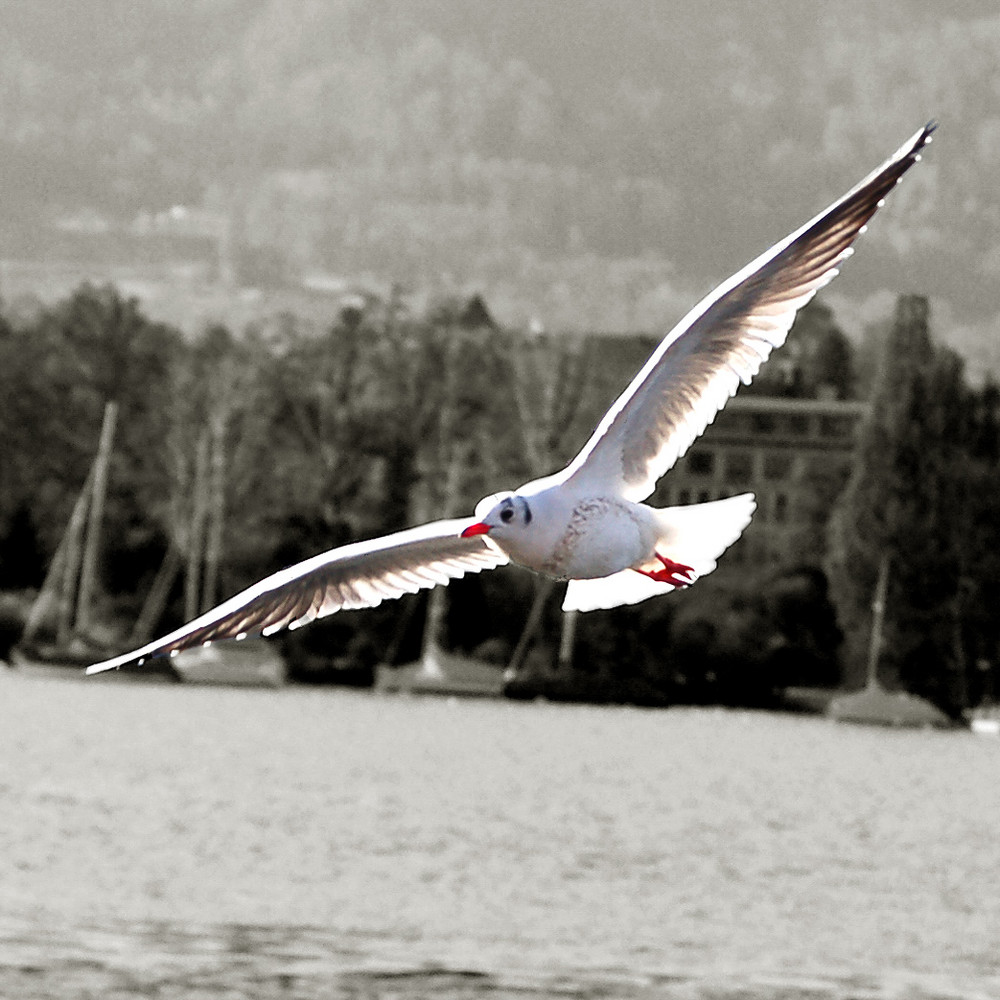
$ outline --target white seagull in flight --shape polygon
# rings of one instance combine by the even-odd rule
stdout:
[[[836,267],[852,253],[852,243],[929,141],[936,125],[930,123],[913,135],[893,156],[840,199],[719,286],[690,311],[666,337],[604,417],[579,454],[563,471],[479,502],[473,519],[442,520],[331,550],[273,574],[173,632],[134,651],[89,666],[91,674],[221,640],[272,635],[285,627],[293,629],[340,610],[366,607],[514,561],[530,569],[568,582],[563,609],[588,610],[629,604],[688,585],[715,568],[718,557],[741,535],[756,508],[752,493],[695,505],[656,509],[641,503],[743,383],[749,384],[773,349],[782,346],[798,310],[838,273]]]

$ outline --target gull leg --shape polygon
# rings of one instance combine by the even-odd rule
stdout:
[[[692,567],[671,560],[655,552],[656,557],[663,565],[663,569],[652,571],[638,569],[634,570],[658,582],[667,583],[679,588],[684,588],[692,584],[695,578],[695,573]]]

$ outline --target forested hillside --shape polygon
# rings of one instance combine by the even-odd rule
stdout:
[[[9,4],[0,14],[5,46],[0,62],[1,235],[5,257],[31,256],[46,248],[39,229],[87,208],[113,227],[181,203],[230,218],[240,242],[264,252],[274,280],[295,281],[311,271],[423,286],[480,287],[503,320],[520,323],[537,316],[548,328],[658,329],[689,307],[691,300],[855,182],[929,116],[942,120],[939,141],[864,242],[864,265],[852,264],[845,323],[883,317],[900,291],[921,291],[938,300],[947,339],[988,364],[998,308],[989,281],[1000,265],[999,210],[991,181],[1000,147],[1000,117],[991,81],[1000,53],[1000,21],[990,3],[958,3],[944,16],[915,0],[881,9],[857,2],[804,15],[801,5],[779,0],[757,6],[654,2],[382,0],[203,0],[195,3],[94,1],[67,5]]]

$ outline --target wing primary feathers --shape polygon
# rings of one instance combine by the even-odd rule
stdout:
[[[460,533],[474,521],[468,519],[433,522],[366,542],[355,543],[335,549],[273,574],[179,629],[132,652],[89,666],[87,673],[96,673],[154,657],[168,655],[210,642],[247,636],[272,635],[286,627],[291,629],[343,609],[369,607],[417,590],[448,583],[453,578],[505,564],[509,558],[483,535],[463,539]]]
[[[851,245],[928,142],[937,124],[930,122],[910,138],[895,154],[828,208],[768,250],[709,294],[668,333],[641,371],[611,407],[583,449],[558,477],[563,481],[575,480],[579,488],[613,488],[627,500],[642,501],[654,490],[657,480],[679,459],[741,385],[749,383],[774,349],[782,346],[798,310],[838,273],[838,266],[852,253]]]

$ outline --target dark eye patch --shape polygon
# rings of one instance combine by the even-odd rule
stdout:
[[[500,513],[500,518],[504,523],[508,523],[512,520],[514,513],[513,509],[510,507],[505,507]]]

